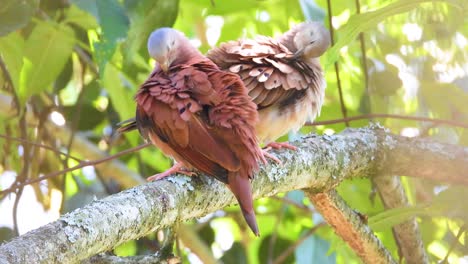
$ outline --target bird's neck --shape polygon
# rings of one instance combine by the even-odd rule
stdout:
[[[297,51],[298,50],[294,42],[294,38],[297,33],[298,33],[299,27],[300,24],[294,26],[288,31],[282,35],[277,38],[278,41],[285,46],[293,53]]]
[[[198,61],[203,59],[204,57],[200,52],[200,51],[188,43],[187,44],[189,45],[182,45],[178,47],[178,52],[179,56],[177,56],[177,59],[173,61],[173,65],[180,64],[190,64],[194,61]]]

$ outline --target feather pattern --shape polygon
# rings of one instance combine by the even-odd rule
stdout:
[[[178,52],[166,71],[162,67],[157,67],[146,81],[142,84],[135,97],[137,105],[136,124],[142,136],[158,147],[167,155],[171,156],[188,168],[194,168],[215,178],[227,184],[238,200],[246,220],[253,231],[258,235],[258,230],[253,209],[251,189],[249,180],[259,168],[258,162],[264,159],[256,138],[254,125],[258,120],[256,106],[248,95],[245,87],[240,79],[236,74],[222,71],[213,63],[191,46],[187,39],[177,32]]]
[[[308,119],[313,120],[319,113],[323,102],[325,86],[323,71],[318,60],[314,55],[324,53],[320,50],[310,48],[306,46],[314,42],[308,40],[312,38],[325,38],[318,48],[325,51],[329,43],[327,42],[328,34],[321,24],[314,22],[305,22],[294,27],[283,35],[277,38],[258,36],[254,40],[244,39],[224,43],[208,52],[207,56],[222,69],[238,74],[247,88],[251,97],[258,107],[260,119],[256,126],[258,139],[265,142],[271,142],[291,130],[298,130]],[[307,36],[304,32],[311,33]]]

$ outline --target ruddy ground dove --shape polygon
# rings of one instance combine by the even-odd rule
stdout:
[[[330,38],[328,30],[319,22],[304,22],[293,27],[288,31],[277,38],[259,36],[254,39],[242,39],[221,44],[220,46],[209,51],[206,55],[222,69],[238,74],[249,91],[249,95],[258,106],[259,121],[256,125],[257,138],[261,141],[275,148],[286,147],[294,149],[296,148],[286,143],[275,143],[274,141],[291,130],[297,131],[308,119],[313,121],[320,111],[324,98],[325,83],[323,71],[320,65],[319,58],[327,49],[330,44]]]
[[[151,176],[148,180],[156,180],[177,172],[188,173],[187,170],[196,169],[227,184],[239,202],[244,218],[254,233],[259,236],[259,232],[254,214],[250,180],[259,167],[258,163],[265,160],[256,138],[254,126],[258,119],[256,108],[238,75],[220,70],[215,64],[200,53],[181,32],[168,28],[160,28],[152,33],[148,41],[148,51],[158,64],[148,79],[142,84],[135,97],[137,105],[136,116],[136,123],[126,124],[119,130],[126,131],[136,127],[144,138],[150,141],[168,155],[174,158],[177,162],[172,168],[165,172]]]

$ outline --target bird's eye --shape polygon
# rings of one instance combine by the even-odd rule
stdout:
[[[314,41],[309,42],[309,45],[315,43],[315,39]]]

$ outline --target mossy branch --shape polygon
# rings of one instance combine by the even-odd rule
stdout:
[[[123,243],[146,235],[158,229],[207,214],[232,204],[236,201],[225,185],[213,179],[203,176],[191,178],[177,175],[161,181],[147,183],[94,202],[82,208],[65,215],[56,221],[18,237],[0,247],[0,263],[63,263],[78,262],[105,251],[110,250]],[[253,193],[256,198],[270,196],[283,192],[299,189],[308,189],[314,192],[327,192],[334,189],[341,181],[355,177],[368,177],[385,171],[392,174],[426,178],[460,184],[468,184],[468,148],[435,142],[428,139],[406,138],[392,134],[378,126],[367,128],[346,130],[339,134],[331,136],[322,136],[310,135],[295,143],[299,150],[295,152],[286,150],[276,154],[283,161],[283,165],[272,163],[264,166],[253,182]]]

